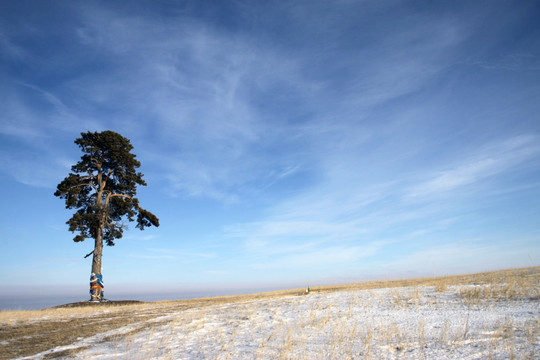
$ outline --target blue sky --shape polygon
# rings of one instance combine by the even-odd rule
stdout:
[[[4,288],[13,294],[71,293],[86,297],[91,260],[82,257],[92,250],[92,241],[74,243],[65,223],[71,214],[52,193],[81,155],[73,141],[84,131],[115,130],[131,140],[148,185],[139,189],[141,204],[160,218],[161,227],[138,231],[133,224],[116,246],[104,248],[104,278],[109,296],[144,292],[241,291],[350,282],[371,279],[440,275],[540,265],[540,37],[538,1],[472,1],[52,1],[21,1],[0,1],[0,225],[0,269]]]

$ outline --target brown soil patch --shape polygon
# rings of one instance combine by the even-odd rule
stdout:
[[[48,318],[35,321],[25,321],[20,324],[0,326],[0,360],[9,359],[37,354],[55,347],[72,344],[83,339],[128,325],[140,323],[171,311],[180,311],[186,308],[185,305],[150,307],[144,307],[140,305],[130,305],[104,304],[91,304],[98,311],[80,315],[76,313],[79,309],[88,304],[68,304],[68,311],[64,317],[57,318],[53,315]],[[44,358],[59,358],[67,355],[70,351],[52,353]],[[65,307],[60,309],[47,310],[53,313],[67,309]],[[104,312],[104,310],[114,308],[116,305],[117,309],[110,312]]]
[[[115,300],[113,301],[93,303],[88,301],[83,301],[61,305],[55,306],[50,309],[68,308],[81,307],[101,307],[120,306],[125,305],[142,304],[145,302],[133,300]]]

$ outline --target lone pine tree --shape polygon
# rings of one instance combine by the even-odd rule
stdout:
[[[75,213],[67,222],[70,231],[78,234],[72,239],[76,242],[81,242],[88,238],[94,239],[94,246],[91,275],[94,279],[94,284],[90,283],[90,291],[92,295],[92,300],[103,300],[102,288],[96,290],[96,276],[101,283],[103,244],[114,246],[115,240],[121,238],[126,227],[122,221],[126,219],[131,222],[136,217],[137,227],[141,230],[152,225],[159,226],[159,220],[155,215],[139,206],[139,201],[135,196],[138,185],[147,186],[142,173],[135,171],[141,164],[131,152],[133,147],[128,139],[112,131],[81,133],[81,137],[76,139],[75,143],[79,146],[83,153],[80,161],[72,167],[71,172],[58,186],[54,195],[66,200],[66,209],[76,209]]]

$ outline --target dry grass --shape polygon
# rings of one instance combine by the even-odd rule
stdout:
[[[235,304],[236,317],[249,320],[257,310],[245,304],[253,300],[279,298],[292,295],[304,295],[304,288],[255,294],[175,301],[168,301],[121,306],[67,308],[36,311],[0,311],[0,359],[8,359],[36,354],[55,347],[71,344],[78,340],[130,325],[130,330],[114,339],[107,337],[104,341],[115,340],[129,346],[136,333],[153,321],[155,326],[159,328],[159,317],[171,313],[180,313],[180,318],[163,320],[176,325],[188,326],[194,332],[206,326],[204,308],[213,305]],[[393,307],[402,308],[419,305],[422,288],[433,287],[438,292],[446,292],[451,287],[458,289],[457,293],[467,307],[505,300],[530,299],[538,300],[540,295],[540,267],[459,276],[367,282],[352,284],[311,288],[312,292],[319,293],[386,288],[396,288],[392,292]],[[280,349],[275,358],[290,356],[293,348],[300,346],[309,347],[308,339],[296,336],[303,328],[332,329],[332,339],[322,353],[341,353],[340,358],[350,358],[361,355],[365,359],[374,353],[376,344],[386,344],[398,355],[414,342],[421,350],[425,345],[425,323],[418,324],[414,340],[397,325],[390,323],[381,329],[374,324],[350,325],[339,324],[333,304],[325,304],[324,307],[312,308],[301,321],[301,324],[290,324],[281,329],[270,329],[270,336],[261,340],[255,352],[267,358],[269,347]],[[457,329],[451,329],[448,324],[443,324],[438,335],[440,341],[452,346],[478,335],[470,333],[467,322]],[[495,329],[491,329],[494,349],[504,345],[510,354],[514,353],[511,334],[512,324],[500,323]],[[232,325],[230,330],[215,329],[214,337],[225,354],[229,348],[238,338],[248,336]],[[538,337],[538,321],[528,324],[525,335],[532,344]],[[56,358],[70,356],[83,348],[50,354]],[[344,322],[359,304],[351,304],[348,313],[338,315]],[[358,343],[359,338],[364,345],[360,352],[352,344]],[[157,351],[157,347],[143,350],[147,354]],[[345,352],[338,344],[350,344]],[[274,312],[273,317],[284,316]],[[409,288],[404,292],[398,288]],[[237,319],[230,324],[238,324]],[[378,299],[381,303],[387,299]]]
[[[155,310],[148,307],[131,305],[114,308],[98,309],[92,307],[63,309],[50,309],[38,311],[9,311],[0,313],[0,359],[10,359],[16,357],[26,356],[41,352],[56,346],[67,345],[81,339],[130,324],[135,320],[144,320],[155,316]]]
[[[509,271],[494,276],[481,283],[476,283],[472,285],[464,285],[459,290],[459,294],[467,304],[475,305],[482,303],[486,300],[500,301],[521,299],[540,300],[540,287],[538,283],[538,279],[533,271]]]
[[[384,288],[412,287],[427,286],[434,286],[437,291],[445,291],[449,286],[464,285],[482,285],[515,284],[514,288],[531,289],[535,290],[533,296],[540,296],[538,291],[540,267],[534,267],[530,268],[514,269],[464,275],[449,276],[443,277],[421,278],[396,280],[374,281],[334,286],[316,287],[311,289],[314,291],[325,292],[373,289]]]

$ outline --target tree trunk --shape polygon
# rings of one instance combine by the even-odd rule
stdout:
[[[96,233],[95,243],[93,255],[92,266],[90,281],[90,288],[91,300],[98,301],[103,299],[102,263],[103,241],[103,231],[105,224],[106,211],[103,207],[103,201],[102,196],[105,185],[105,183],[102,178],[101,169],[101,164],[99,164],[97,178],[98,187],[96,199],[96,207],[99,211],[99,227]]]
[[[102,274],[101,275],[102,267],[102,254],[103,248],[102,227],[98,231],[95,241],[95,245],[93,253],[92,267],[90,281],[90,288],[91,300],[98,301],[103,300]]]
[[[95,274],[101,274],[102,266],[102,260],[103,242],[101,232],[100,230],[95,240],[95,245],[93,255],[92,267],[92,271],[91,272]]]

